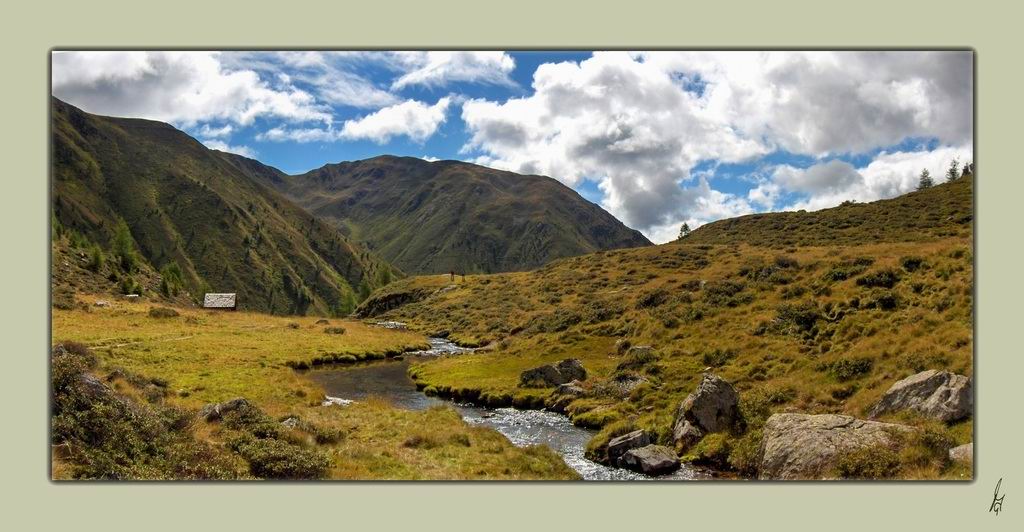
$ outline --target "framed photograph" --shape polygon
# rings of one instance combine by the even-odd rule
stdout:
[[[926,480],[971,481],[974,452],[974,52],[967,50],[502,50],[55,50],[51,58],[52,471],[54,479],[157,480]]]

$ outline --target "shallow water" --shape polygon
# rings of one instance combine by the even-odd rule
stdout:
[[[306,372],[307,376],[323,386],[328,396],[359,401],[371,396],[384,398],[397,407],[418,410],[438,405],[448,405],[454,407],[468,423],[489,427],[497,430],[517,446],[540,444],[546,445],[563,457],[564,461],[586,480],[684,480],[707,478],[704,474],[686,465],[671,475],[650,477],[622,469],[608,467],[584,458],[584,450],[594,431],[574,426],[566,416],[552,412],[509,408],[490,409],[471,405],[459,404],[426,395],[416,390],[415,383],[407,374],[410,361],[422,357],[454,355],[470,351],[441,338],[430,338],[431,349],[406,353],[401,360],[385,360],[353,365],[324,367]]]

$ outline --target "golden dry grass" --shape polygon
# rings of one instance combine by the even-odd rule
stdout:
[[[105,296],[77,296],[90,305],[99,298],[113,302],[111,307],[85,310],[53,310],[52,341],[78,341],[92,348],[100,360],[100,375],[119,367],[147,378],[165,381],[170,394],[165,401],[190,408],[235,397],[245,397],[276,419],[294,415],[324,429],[342,434],[338,441],[318,444],[312,440],[303,444],[326,452],[333,462],[329,477],[335,479],[575,479],[579,476],[548,448],[518,448],[494,430],[469,426],[449,407],[420,412],[402,411],[376,399],[343,407],[322,407],[323,389],[286,364],[298,360],[310,361],[327,353],[343,353],[373,358],[387,353],[425,347],[425,338],[417,333],[384,329],[349,320],[330,320],[330,324],[316,324],[317,317],[280,317],[244,312],[219,312],[178,308],[178,318],[153,318],[148,315],[151,304],[112,300]],[[195,438],[222,446],[234,433],[218,424],[198,423],[191,430]],[[140,403],[146,399],[121,378],[110,382],[117,392]],[[66,478],[74,468],[59,457],[54,457],[54,478]],[[324,327],[344,327],[345,334],[325,334]],[[408,445],[411,437],[434,443],[427,445]]]

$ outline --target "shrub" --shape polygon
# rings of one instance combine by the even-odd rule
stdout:
[[[723,366],[738,356],[738,351],[732,348],[724,349],[716,348],[709,351],[705,351],[702,356],[702,361],[706,366],[719,367]]]
[[[799,285],[792,285],[786,287],[782,289],[781,294],[782,299],[794,299],[803,296],[807,290],[805,286]]]
[[[827,281],[842,281],[851,278],[864,272],[870,266],[874,263],[874,259],[866,257],[857,257],[859,258],[847,259],[833,264],[823,277]]]
[[[607,299],[602,299],[589,302],[583,308],[582,319],[590,324],[594,324],[609,320],[618,317],[625,309],[624,305],[620,302]]]
[[[229,429],[241,431],[257,438],[266,439],[280,438],[282,431],[281,425],[252,404],[246,403],[238,408],[223,415],[222,420],[223,426]]]
[[[752,302],[753,298],[753,294],[741,294],[745,287],[744,283],[726,280],[710,282],[705,285],[703,299],[705,303],[712,306],[727,307],[733,307]]]
[[[665,303],[669,297],[669,292],[662,288],[657,288],[641,295],[638,299],[636,305],[638,309],[641,309],[657,307]]]
[[[823,371],[836,380],[840,382],[844,382],[869,374],[873,367],[873,360],[866,357],[850,357],[852,358],[841,359],[829,362],[823,362],[817,365],[816,370]]]
[[[148,315],[153,318],[169,318],[178,317],[180,314],[175,310],[170,308],[162,307],[154,307],[149,310]]]
[[[99,479],[192,479],[235,478],[239,476],[228,456],[214,446],[194,439],[189,430],[193,414],[180,408],[141,404],[117,394],[88,371],[96,366],[95,356],[81,344],[62,343],[54,346],[51,357],[51,382],[53,397],[51,416],[51,442],[61,448],[72,477]]]
[[[900,263],[904,270],[909,272],[913,272],[919,269],[924,263],[924,259],[920,257],[910,256],[900,258]]]
[[[183,276],[182,272],[177,263],[172,261],[166,265],[161,270],[161,281],[160,290],[165,296],[172,297],[177,295],[184,285]]]
[[[559,308],[553,312],[537,315],[530,319],[526,327],[528,333],[546,333],[561,332],[580,322],[582,318],[579,314],[564,308]]]
[[[98,272],[102,268],[105,263],[105,257],[101,247],[95,243],[90,245],[88,255],[87,269],[94,272]]]
[[[872,295],[864,302],[863,308],[876,308],[888,311],[894,310],[899,307],[900,299],[896,293],[890,290],[876,290],[870,294]]]
[[[859,286],[887,288],[892,288],[900,279],[898,272],[891,268],[885,268],[867,274],[857,279],[855,283]]]
[[[259,439],[248,436],[242,436],[229,442],[229,447],[248,461],[251,473],[258,477],[274,479],[317,479],[325,476],[331,464],[330,459],[323,453],[276,439]]]
[[[774,262],[776,266],[787,269],[800,267],[798,261],[794,257],[781,255],[775,257]]]
[[[763,438],[763,432],[759,429],[751,430],[733,442],[732,447],[728,454],[727,460],[729,465],[744,476],[754,476],[757,472],[759,465],[759,458],[760,448]]]
[[[619,363],[616,368],[617,372],[621,371],[638,370],[649,364],[657,361],[658,357],[652,349],[648,348],[635,348],[629,350],[626,355],[624,360]]]
[[[111,251],[123,271],[130,273],[135,271],[138,266],[139,260],[134,241],[127,225],[124,220],[120,220],[115,229],[114,237],[111,242]]]
[[[74,290],[69,287],[61,286],[54,289],[52,295],[52,306],[62,310],[71,310],[76,308],[79,306],[74,296],[75,294]]]
[[[139,294],[141,291],[141,287],[135,279],[130,275],[126,275],[121,278],[119,285],[120,291],[124,294]]]
[[[883,446],[876,446],[858,449],[847,453],[840,457],[836,464],[835,471],[838,476],[847,479],[882,479],[891,478],[898,475],[901,467],[901,461],[899,455],[890,448]]]
[[[808,300],[799,303],[791,304],[785,303],[778,306],[775,320],[773,324],[775,328],[781,332],[808,332],[812,330],[817,322],[822,316],[821,312],[818,307],[813,301]]]
[[[732,451],[732,441],[727,433],[721,432],[706,435],[696,444],[691,452],[693,462],[702,465],[707,465],[719,469],[726,469],[729,465],[729,456]]]

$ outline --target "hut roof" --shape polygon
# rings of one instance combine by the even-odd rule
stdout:
[[[236,304],[236,293],[207,293],[204,295],[203,308],[235,308]]]

